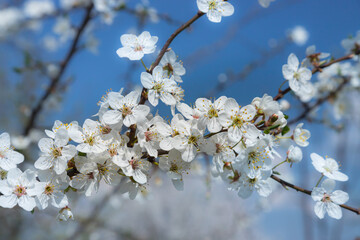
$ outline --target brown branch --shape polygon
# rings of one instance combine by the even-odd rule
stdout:
[[[270,175],[272,176],[270,177],[279,183],[283,186],[289,187],[299,192],[306,193],[304,194],[311,195],[312,191],[299,187],[291,183],[285,181],[274,175]],[[340,205],[339,206],[345,209],[353,212],[357,214],[358,215],[360,215],[360,209],[354,208],[344,204]]]
[[[53,92],[54,92],[70,61],[76,52],[80,38],[91,18],[91,13],[94,6],[91,4],[86,8],[86,12],[81,24],[78,29],[75,37],[67,54],[65,58],[60,65],[59,73],[54,77],[50,80],[52,81],[42,96],[37,104],[32,110],[29,120],[25,127],[24,131],[24,135],[28,135],[30,131],[35,125],[36,120],[38,116],[42,110],[45,102]]]
[[[337,59],[332,60],[326,63],[320,65],[316,67],[312,70],[312,74],[314,74],[318,72],[321,72],[322,70],[323,69],[330,66],[335,63],[337,63],[343,61],[352,59],[354,56],[355,55],[360,54],[360,50],[355,53],[352,53],[344,56]],[[279,90],[278,94],[273,98],[275,101],[280,99],[286,94],[291,91],[290,87],[289,87],[284,90]]]
[[[309,107],[306,107],[302,113],[301,114],[290,121],[287,123],[290,125],[295,123],[302,119],[306,118],[315,108],[321,105],[328,100],[335,96],[336,96],[336,94],[340,92],[349,81],[348,79],[344,78],[344,79],[340,85],[333,91],[331,92],[327,95],[317,100],[316,103]]]
[[[171,35],[162,48],[155,61],[147,71],[147,72],[151,74],[154,69],[160,62],[162,58],[168,49],[168,48],[174,39],[183,31],[187,28],[194,22],[198,19],[206,13],[204,13],[200,11],[199,10],[195,16],[194,16],[188,21],[182,25]],[[136,128],[136,126],[134,127],[130,127],[130,131],[129,136],[130,136],[134,137],[130,139],[128,146],[131,147],[133,146]],[[144,87],[142,90],[141,97],[139,103],[139,104],[144,105],[147,100],[147,91]]]
[[[178,28],[169,38],[164,45],[156,59],[154,63],[153,63],[148,71],[150,73],[152,73],[153,69],[159,64],[163,56],[166,52],[168,48],[174,39],[183,31],[187,28],[194,22],[206,13],[199,11],[198,11],[195,16],[194,16],[188,21]]]

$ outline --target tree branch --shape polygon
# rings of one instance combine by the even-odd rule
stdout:
[[[272,174],[271,177],[271,178],[279,183],[283,186],[285,187],[289,187],[299,192],[301,192],[308,195],[311,195],[312,191],[299,187],[291,183],[287,182]],[[360,209],[354,208],[344,204],[340,205],[339,206],[345,209],[353,212],[357,214],[358,215],[360,215]]]
[[[321,72],[322,70],[323,69],[332,65],[332,64],[347,60],[352,59],[355,55],[360,54],[360,49],[358,52],[349,54],[344,56],[337,59],[332,60],[326,63],[320,65],[316,67],[312,70],[312,74],[314,74],[318,72]],[[277,100],[281,99],[285,94],[286,94],[291,91],[290,87],[289,87],[284,90],[279,90],[278,94],[272,99]]]
[[[91,13],[94,6],[91,3],[86,9],[85,15],[78,29],[75,37],[67,54],[65,58],[60,65],[59,71],[57,75],[51,79],[51,83],[50,84],[40,99],[36,106],[32,109],[29,120],[24,129],[24,135],[28,135],[30,131],[35,125],[36,120],[38,116],[42,110],[45,102],[53,92],[54,92],[70,61],[76,52],[80,38],[89,22],[91,19]]]
[[[341,84],[333,91],[331,92],[327,95],[317,100],[316,103],[309,107],[306,107],[304,111],[301,114],[290,121],[287,123],[290,125],[295,123],[302,119],[307,117],[315,108],[321,105],[328,100],[333,97],[344,88],[344,87],[349,81],[345,77]]]
[[[206,13],[199,11],[198,11],[196,15],[192,17],[192,18],[182,25],[171,35],[162,48],[155,61],[147,71],[147,72],[151,74],[154,69],[160,62],[165,53],[172,42],[179,34],[187,28],[194,22]],[[132,147],[133,145],[134,139],[133,139],[135,136],[136,126],[134,127],[130,127],[130,131],[129,136],[133,136],[131,137],[127,147]],[[142,90],[141,97],[139,103],[139,104],[144,105],[147,100],[147,91],[144,87]]]

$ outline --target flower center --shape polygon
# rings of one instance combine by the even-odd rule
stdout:
[[[154,138],[156,134],[153,132],[151,131],[147,131],[144,133],[146,142],[148,142],[154,139]]]
[[[257,182],[257,178],[252,178],[254,179],[249,179],[248,182],[252,185],[253,185]]]
[[[54,191],[54,185],[48,184],[50,185],[46,185],[44,193],[47,195],[51,195]]]
[[[224,148],[224,146],[220,145],[222,144],[216,143],[216,153],[220,153],[223,152]]]
[[[214,1],[210,1],[209,4],[209,10],[213,10],[216,9],[217,4],[216,0],[212,0]]]
[[[136,159],[132,158],[129,162],[130,166],[131,164],[132,169],[136,170],[134,169],[138,168],[140,161],[139,163]]]
[[[116,148],[114,147],[115,148],[110,148],[109,151],[110,156],[112,157],[117,155],[117,153],[118,153]]]
[[[58,157],[62,156],[61,148],[59,147],[55,148],[52,148],[52,153],[54,157],[54,158],[58,158]]]
[[[191,135],[188,139],[188,144],[194,144],[195,145],[197,141],[197,137],[192,135],[192,137]]]
[[[86,139],[85,143],[90,144],[88,145],[93,146],[95,142],[95,138],[93,136],[90,136]]]
[[[108,166],[107,168],[106,165],[102,164],[99,164],[98,162],[97,166],[99,171],[101,175],[105,175],[108,171],[109,172]]]
[[[163,85],[165,84],[161,83],[156,83],[153,88],[157,93],[160,93],[163,88]]]
[[[297,72],[295,72],[293,76],[295,79],[299,80],[300,78],[300,74]]]
[[[254,151],[249,153],[248,156],[248,162],[249,168],[252,166],[254,170],[257,170],[261,168],[264,163],[266,158],[268,158],[267,153],[267,152],[265,149],[260,151]]]
[[[305,131],[302,131],[300,135],[299,134],[299,138],[302,142],[306,142],[309,138],[306,133]]]
[[[172,163],[170,169],[170,171],[175,172],[176,172],[180,169],[179,168],[176,164]]]
[[[135,52],[143,51],[143,47],[139,44],[137,44],[134,49]]]
[[[244,122],[244,121],[241,117],[237,116],[235,116],[235,119],[234,117],[232,125],[238,127],[238,128],[242,127],[242,126]]]
[[[321,201],[324,202],[331,202],[330,195],[326,193],[325,192]]]
[[[208,116],[209,118],[218,117],[218,112],[214,107],[210,107],[212,108],[208,111]]]
[[[102,134],[109,134],[110,133],[112,129],[108,126],[100,126],[100,130]]]
[[[131,114],[132,112],[130,107],[124,106],[121,112],[122,112],[122,113],[123,118],[127,117],[126,116]]]
[[[26,192],[26,188],[20,185],[17,185],[14,191],[14,194],[19,198],[22,196],[27,194]]]

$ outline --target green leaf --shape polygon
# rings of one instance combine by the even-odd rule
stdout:
[[[290,128],[286,125],[282,130],[281,134],[284,135],[290,131]]]
[[[275,171],[271,172],[276,175],[281,175],[279,172]]]
[[[32,58],[29,52],[25,51],[24,54],[24,66],[29,67],[30,67],[32,60]]]
[[[287,119],[289,118],[289,116],[285,114],[284,113],[284,118]]]
[[[22,69],[18,67],[14,67],[13,70],[15,73],[20,74],[22,73]]]

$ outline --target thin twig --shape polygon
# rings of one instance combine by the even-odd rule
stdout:
[[[174,39],[183,31],[187,28],[194,22],[202,16],[204,15],[204,13],[200,11],[198,11],[195,16],[194,16],[188,21],[182,25],[171,35],[162,48],[155,61],[147,71],[147,72],[151,74],[154,69],[160,62],[162,58],[168,49],[168,48]],[[130,128],[130,131],[129,136],[130,140],[128,144],[128,147],[132,147],[134,140],[136,130],[136,126]],[[141,105],[145,104],[147,100],[147,91],[144,87],[142,90],[141,97],[139,103]]]
[[[42,110],[45,102],[49,97],[55,90],[63,75],[70,61],[76,52],[80,38],[91,19],[91,13],[94,6],[91,3],[86,9],[85,15],[78,29],[75,37],[67,54],[65,58],[60,65],[59,71],[57,75],[51,79],[51,83],[50,84],[40,99],[36,106],[32,109],[29,120],[24,129],[24,135],[28,135],[30,131],[35,125],[36,120],[38,116]]]
[[[316,103],[311,106],[306,108],[300,115],[294,118],[290,121],[287,123],[290,125],[295,123],[302,119],[306,118],[312,111],[325,102],[333,97],[343,89],[345,85],[349,82],[345,77],[341,84],[333,91],[331,92],[327,95],[317,100]]]
[[[312,74],[314,74],[321,71],[325,68],[331,66],[332,64],[347,60],[352,59],[356,54],[360,54],[360,50],[359,52],[349,54],[344,56],[337,59],[332,60],[326,63],[319,65],[321,66],[316,67],[312,70]],[[284,90],[279,90],[278,94],[273,98],[275,101],[280,99],[286,94],[291,91],[290,87],[289,87]]]
[[[270,175],[272,176],[270,177],[279,183],[284,186],[289,187],[299,192],[306,193],[304,194],[311,195],[312,191],[302,188],[291,183],[284,181],[286,180],[281,179],[278,177],[274,175]],[[345,209],[353,212],[357,214],[358,215],[360,215],[360,209],[359,209],[352,207],[351,207],[347,205],[343,204],[339,206]]]

